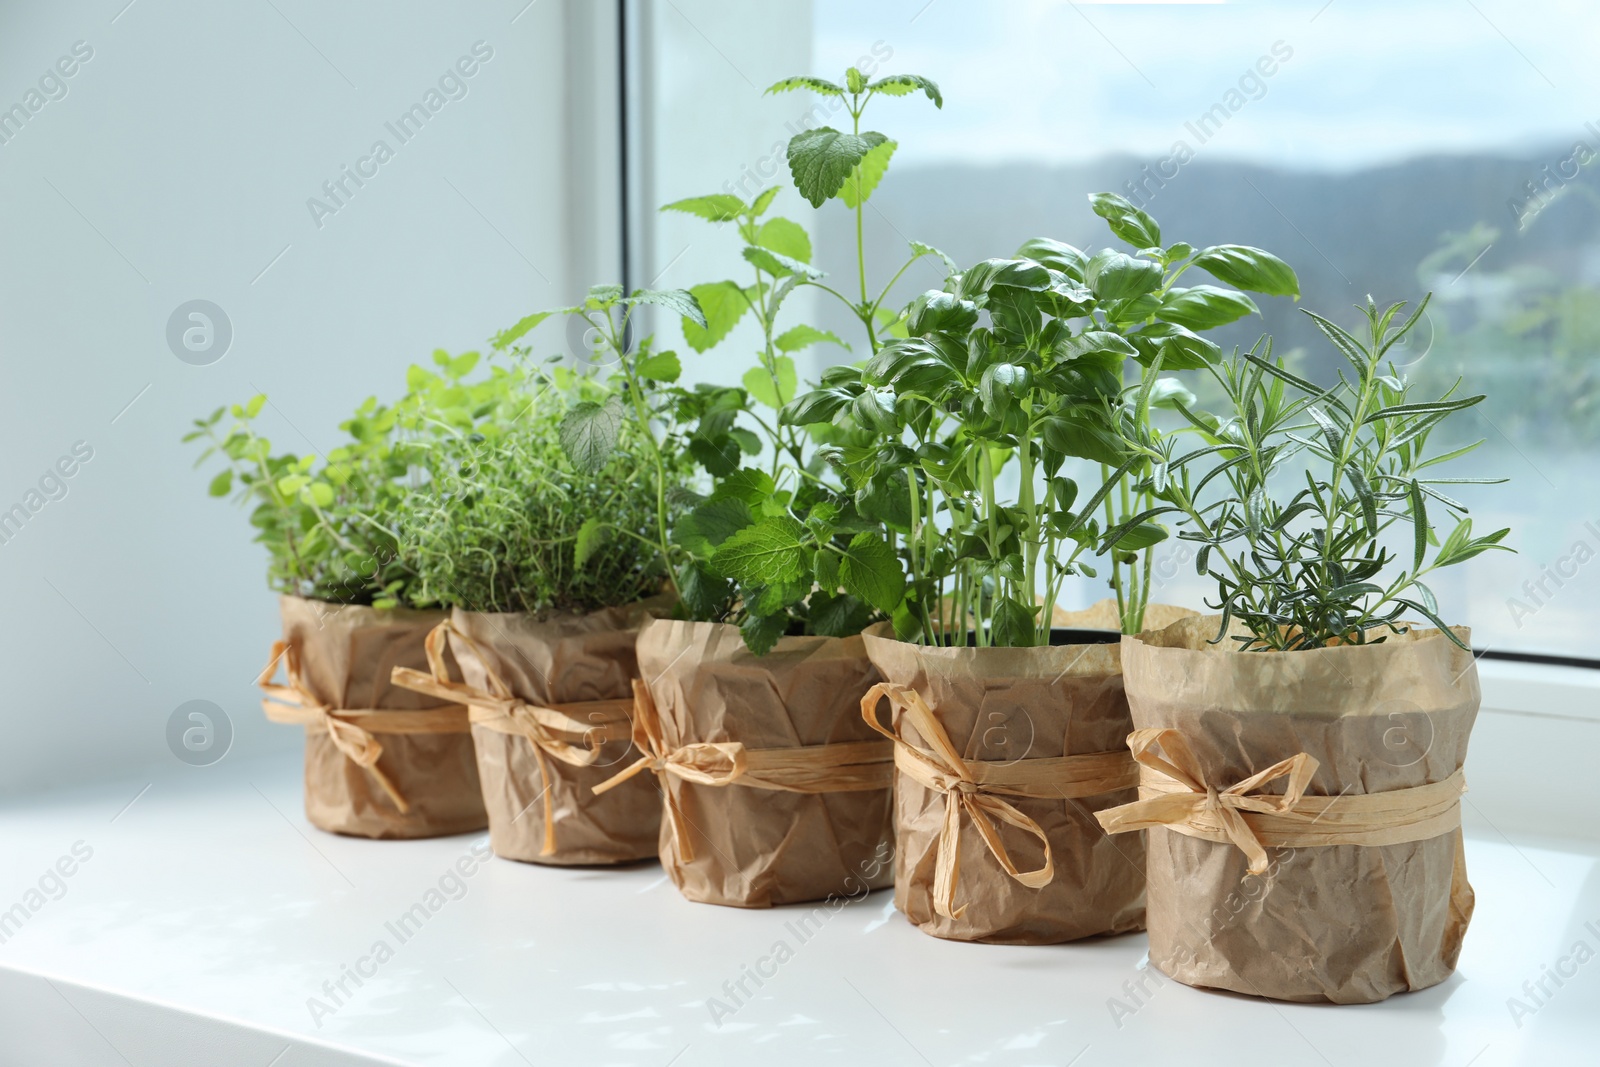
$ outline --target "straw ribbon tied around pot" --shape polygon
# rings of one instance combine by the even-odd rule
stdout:
[[[599,759],[604,742],[627,738],[628,700],[601,700],[541,706],[520,699],[494,669],[489,652],[446,620],[430,630],[424,644],[431,673],[395,667],[391,680],[397,686],[467,705],[469,723],[524,737],[532,744],[541,779],[548,786],[551,770],[547,757],[575,767],[591,766]],[[447,637],[473,653],[483,667],[487,691],[451,679],[444,652]],[[544,803],[544,834],[541,855],[555,853],[554,804]],[[584,722],[577,714],[592,716],[594,721]],[[577,744],[568,738],[582,738]]]
[[[891,746],[879,741],[850,742],[786,748],[750,749],[740,742],[698,742],[674,747],[666,740],[659,711],[646,683],[634,679],[633,744],[643,755],[631,765],[592,790],[599,795],[647,770],[656,774],[662,783],[668,821],[682,860],[693,861],[695,855],[686,819],[671,788],[666,787],[665,776],[670,775],[695,784],[721,788],[736,784],[754,788],[810,794],[885,789],[891,786]]]
[[[375,780],[402,814],[409,814],[410,807],[404,796],[378,765],[383,749],[374,733],[414,734],[467,732],[468,726],[461,705],[413,711],[372,709],[368,710],[331,709],[316,698],[304,681],[299,644],[277,640],[273,646],[271,659],[256,681],[263,692],[262,708],[268,720],[283,724],[312,726],[324,730],[335,747],[348,759],[361,767]],[[281,660],[289,684],[279,686],[271,681]]]
[[[1017,809],[1004,796],[1057,800],[1093,796],[1134,786],[1138,774],[1127,754],[1121,751],[996,762],[963,759],[931,708],[913,688],[895,683],[878,683],[861,700],[864,721],[895,744],[895,768],[923,786],[945,796],[945,813],[935,862],[934,909],[947,918],[960,918],[967,906],[955,907],[955,897],[960,868],[960,819],[964,813],[1007,875],[1027,888],[1042,888],[1054,878],[1053,860],[1049,837],[1034,819]],[[1019,872],[1002,839],[996,820],[1036,837],[1043,849],[1044,863],[1035,870]],[[878,720],[878,705],[885,697],[901,717],[888,729]],[[925,750],[899,734],[900,723],[909,722],[929,746]]]
[[[1249,874],[1260,875],[1268,869],[1267,847],[1304,847],[1340,844],[1383,845],[1424,840],[1449,832],[1460,825],[1460,796],[1466,791],[1463,773],[1459,770],[1439,782],[1383,792],[1322,797],[1304,794],[1320,763],[1303,751],[1221,790],[1207,782],[1201,765],[1181,733],[1168,727],[1134,730],[1126,742],[1141,768],[1140,800],[1098,812],[1096,817],[1109,834],[1160,826],[1191,836],[1234,844],[1247,856]],[[1262,785],[1285,778],[1283,794],[1259,793]]]

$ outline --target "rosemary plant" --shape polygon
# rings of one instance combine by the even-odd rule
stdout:
[[[1467,507],[1440,487],[1502,479],[1440,477],[1435,468],[1474,451],[1481,441],[1436,454],[1428,446],[1430,436],[1444,420],[1483,401],[1483,395],[1456,397],[1459,381],[1437,400],[1416,400],[1400,370],[1383,358],[1416,325],[1428,300],[1397,326],[1403,302],[1381,310],[1368,298],[1365,335],[1359,338],[1317,314],[1311,318],[1348,364],[1329,389],[1289,372],[1267,342],[1212,370],[1230,405],[1225,418],[1179,407],[1207,443],[1183,455],[1173,455],[1175,438],[1133,437],[1129,443],[1150,460],[1156,473],[1140,487],[1163,502],[1157,510],[1182,515],[1181,538],[1197,543],[1197,570],[1217,581],[1224,635],[1232,618],[1242,621],[1250,635],[1236,638],[1244,650],[1292,650],[1377,642],[1403,630],[1402,615],[1420,614],[1461,645],[1439,616],[1437,600],[1425,580],[1439,570],[1503,546],[1508,528],[1474,537]],[[1442,537],[1434,522],[1442,513],[1450,531]],[[1293,458],[1302,457],[1304,469],[1289,470]],[[1299,486],[1285,501],[1280,491]],[[1213,464],[1200,475],[1202,459]]]

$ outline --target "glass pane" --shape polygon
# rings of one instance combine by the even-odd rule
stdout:
[[[1483,437],[1481,450],[1443,469],[1445,477],[1510,477],[1508,486],[1438,486],[1471,506],[1478,533],[1511,525],[1517,554],[1491,552],[1441,573],[1434,587],[1446,618],[1471,622],[1477,647],[1594,656],[1588,630],[1600,617],[1600,477],[1594,459],[1600,434],[1600,210],[1594,183],[1600,120],[1578,104],[1596,98],[1600,72],[1583,52],[1600,27],[1600,11],[1579,3],[1521,4],[1424,0],[1399,6],[1374,2],[1215,4],[972,3],[959,0],[814,0],[808,67],[793,39],[795,10],[769,35],[738,34],[715,21],[720,5],[674,3],[656,12],[705,55],[685,77],[720,86],[714,100],[674,97],[670,78],[654,117],[660,157],[709,176],[737,175],[800,125],[834,121],[793,98],[759,96],[773,77],[804,71],[830,78],[863,61],[872,73],[917,72],[938,80],[946,101],[941,111],[920,95],[874,101],[869,124],[899,142],[887,175],[864,211],[868,288],[887,283],[911,238],[938,246],[960,263],[1009,254],[1026,238],[1046,235],[1091,250],[1113,243],[1085,196],[1106,189],[1131,197],[1159,219],[1167,241],[1256,244],[1289,260],[1301,278],[1304,299],[1260,298],[1262,315],[1217,332],[1219,342],[1247,346],[1265,331],[1311,377],[1331,378],[1337,358],[1299,309],[1305,307],[1352,326],[1358,301],[1434,300],[1400,362],[1426,393],[1463,378],[1463,390],[1489,397],[1448,431],[1461,444]],[[820,263],[847,294],[856,292],[855,216],[836,200],[812,214],[777,172],[787,212],[811,227]],[[1199,607],[1209,590],[1176,544],[1158,556],[1156,599]],[[940,281],[939,270],[919,263],[895,287],[901,303]],[[1067,593],[1071,607],[1105,596],[1104,584],[1085,579]],[[845,336],[849,314],[822,303],[820,320]],[[733,137],[707,116],[739,114]]]

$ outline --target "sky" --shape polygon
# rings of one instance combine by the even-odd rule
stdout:
[[[872,120],[900,141],[897,164],[960,161],[1079,162],[1123,152],[1158,160],[1181,138],[1199,154],[1315,170],[1351,170],[1422,154],[1500,151],[1515,156],[1582,138],[1600,150],[1600,95],[1600,66],[1592,61],[1593,42],[1600,39],[1600,5],[1584,0],[1294,0],[1236,3],[1077,3],[1026,0],[814,0],[814,71],[833,78],[873,47],[893,49],[881,71],[923,73],[938,80],[947,101],[940,112],[918,97],[874,102]],[[1216,104],[1239,103],[1222,130],[1204,144],[1185,126]],[[1256,81],[1250,73],[1265,56],[1273,73]]]

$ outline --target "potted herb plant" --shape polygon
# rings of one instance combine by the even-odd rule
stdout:
[[[893,502],[879,513],[897,537],[910,579],[904,603],[894,616],[895,636],[867,636],[868,652],[887,679],[863,705],[869,722],[898,743],[896,903],[924,931],[955,939],[1038,944],[1136,928],[1143,915],[1141,841],[1107,842],[1092,812],[1131,799],[1136,772],[1119,748],[1130,727],[1114,627],[1097,633],[1054,628],[1054,605],[1069,575],[1096,575],[1090,559],[1100,549],[1111,557],[1119,628],[1138,627],[1148,605],[1149,548],[1169,536],[1146,502],[1161,472],[1121,439],[1131,425],[1161,441],[1151,409],[1179,407],[1190,393],[1161,370],[1207,367],[1221,351],[1198,332],[1250,314],[1256,306],[1243,292],[1204,285],[1181,288],[1173,283],[1193,267],[1257,292],[1296,294],[1294,272],[1273,255],[1245,246],[1163,246],[1156,221],[1118,196],[1097,193],[1090,203],[1136,254],[1107,249],[1092,255],[1048,238],[1026,242],[1014,258],[984,260],[913,302],[900,336],[879,348],[863,369],[837,368],[783,411],[786,424],[865,427],[868,439],[834,446],[832,460]],[[1102,485],[1085,500],[1063,467],[1073,457],[1101,465]],[[882,725],[877,704],[891,702],[891,726]],[[986,851],[993,862],[959,862]]]
[[[396,670],[396,684],[468,706],[493,851],[504,858],[560,865],[628,862],[656,855],[660,801],[647,779],[596,798],[590,791],[630,754],[632,683],[637,674],[634,645],[640,623],[673,607],[663,562],[654,539],[658,493],[675,494],[685,467],[672,456],[660,457],[661,485],[636,474],[648,451],[633,424],[621,422],[604,458],[578,463],[568,458],[569,413],[589,404],[608,411],[614,400],[598,383],[559,367],[535,369],[528,379],[502,372],[472,389],[458,389],[431,413],[436,430],[422,446],[433,491],[410,498],[397,524],[413,576],[408,588],[413,603],[451,607],[451,614],[427,638],[430,671]],[[515,348],[516,336],[500,335],[497,345]]]
[[[1419,400],[1386,355],[1416,324],[1427,302],[1396,326],[1403,304],[1380,310],[1368,300],[1361,337],[1313,315],[1345,364],[1332,388],[1316,386],[1258,347],[1213,371],[1229,402],[1224,418],[1187,411],[1206,444],[1180,456],[1169,442],[1136,436],[1128,442],[1169,473],[1151,492],[1186,525],[1180,535],[1197,546],[1197,569],[1217,582],[1220,616],[1124,638],[1124,672],[1135,727],[1128,743],[1141,768],[1140,799],[1097,815],[1111,833],[1148,828],[1150,962],[1181,982],[1285,1000],[1363,1003],[1439,983],[1453,971],[1473,906],[1460,833],[1462,769],[1480,695],[1467,629],[1445,626],[1427,581],[1436,571],[1502,546],[1507,530],[1474,536],[1465,506],[1446,494],[1450,483],[1481,480],[1440,477],[1436,468],[1476,446],[1437,452],[1428,443],[1443,421],[1483,400],[1482,395]]]
[[[665,207],[732,227],[740,239],[742,280],[725,279],[680,291],[623,293],[617,286],[596,287],[582,306],[562,310],[598,336],[611,372],[612,400],[579,406],[568,418],[569,456],[580,466],[601,463],[625,423],[648,438],[658,517],[650,536],[681,600],[678,619],[652,621],[641,630],[634,742],[644,755],[596,791],[602,795],[656,773],[665,799],[660,855],[669,874],[689,899],[739,906],[767,906],[880,887],[888,882],[890,750],[861,723],[856,705],[876,678],[859,633],[897,609],[905,581],[897,558],[858,487],[822,464],[814,437],[776,419],[797,388],[794,353],[812,344],[844,342],[808,324],[779,325],[784,301],[798,286],[822,285],[805,228],[769,212],[779,190],[769,188],[750,202],[726,193],[692,198]],[[685,340],[697,353],[710,350],[748,316],[762,332],[756,360],[738,388],[677,385],[683,367],[676,354],[629,343],[635,313],[651,305],[682,315]],[[888,165],[881,134],[830,138],[824,129],[827,189],[801,187],[815,203],[837,194],[857,209]],[[855,115],[874,94],[902,95],[916,86],[941,103],[933,83],[906,75],[869,84],[854,69],[846,75]],[[695,491],[670,491],[660,478],[666,455],[691,456],[701,471]],[[863,292],[869,343],[883,317]],[[790,146],[797,176],[808,173],[804,149]],[[780,89],[830,84],[803,78],[778,85]]]
[[[210,482],[209,493],[252,506],[250,520],[269,555],[269,584],[279,593],[284,632],[261,679],[265,692],[264,711],[275,721],[305,725],[306,811],[309,822],[326,831],[376,838],[416,838],[481,830],[486,820],[464,707],[390,686],[393,667],[426,667],[425,636],[445,615],[406,607],[413,577],[402,560],[395,520],[415,491],[411,477],[418,461],[416,421],[425,399],[415,390],[395,406],[380,405],[369,397],[341,427],[349,439],[324,457],[276,453],[255,425],[268,399],[263,394],[199,420],[185,439],[209,442],[200,462],[219,455],[227,464]],[[453,359],[439,355],[441,373],[451,381],[468,372],[476,356]],[[281,668],[287,684],[270,681]]]

